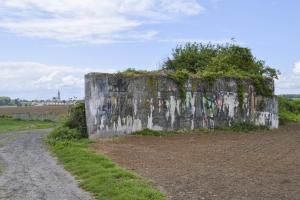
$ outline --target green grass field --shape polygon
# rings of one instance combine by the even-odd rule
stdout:
[[[300,98],[292,98],[292,100],[296,101],[300,101]]]
[[[37,121],[25,120],[21,120],[5,117],[0,117],[0,133],[3,133],[15,131],[31,130],[38,129],[45,129],[54,127],[55,123],[54,122],[46,121]]]
[[[157,190],[152,187],[151,184],[144,180],[140,177],[120,167],[104,156],[97,154],[89,148],[90,140],[80,140],[78,141],[58,141],[49,145],[50,150],[57,156],[60,162],[64,164],[65,169],[72,173],[80,183],[80,187],[94,195],[95,198],[101,200],[165,200],[166,198]]]
[[[287,122],[291,122],[298,123],[300,122],[300,98],[290,98],[278,97],[279,103],[279,116],[281,124],[283,124]]]

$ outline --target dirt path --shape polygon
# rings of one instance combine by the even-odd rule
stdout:
[[[73,177],[60,166],[55,161],[44,148],[42,142],[42,138],[48,131],[33,131],[31,132],[0,134],[0,165],[5,168],[0,177],[0,199],[11,200],[87,200],[92,198],[87,193],[78,188],[77,184]]]
[[[94,147],[98,151],[107,155],[114,161],[127,168],[145,177],[154,181],[155,185],[167,194],[170,199],[179,200],[193,200],[204,199],[221,200],[226,199],[269,200],[300,200],[300,125],[289,125],[273,131],[263,131],[256,133],[242,134],[230,133],[207,135],[183,135],[164,137],[138,137],[132,136],[103,141],[99,141]]]

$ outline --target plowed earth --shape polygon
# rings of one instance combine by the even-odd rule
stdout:
[[[154,185],[167,195],[171,200],[217,199],[215,200],[234,199],[249,199],[258,200],[262,199],[277,200],[287,199],[296,200],[300,199],[300,124],[294,124],[282,127],[278,130],[266,131],[261,131],[250,133],[239,133],[219,132],[216,134],[199,134],[179,135],[162,137],[148,136],[130,136],[98,141],[93,147],[97,151],[108,156],[114,161],[124,167],[140,175],[153,181]]]

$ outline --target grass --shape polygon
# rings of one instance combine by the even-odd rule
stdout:
[[[287,122],[293,122],[295,123],[300,122],[300,114],[295,113],[288,111],[284,110],[279,112],[279,116],[281,124],[283,124]]]
[[[296,101],[300,101],[300,98],[292,98],[292,100]]]
[[[172,131],[156,131],[148,129],[144,129],[140,131],[138,131],[131,133],[131,135],[135,135],[139,136],[137,135],[144,136],[166,136],[178,134],[180,132]]]
[[[282,97],[278,97],[279,105],[279,115],[280,123],[282,124],[290,122],[294,122],[295,123],[300,122],[300,102],[299,98],[295,99]]]
[[[73,174],[79,182],[80,187],[89,192],[97,199],[102,200],[162,200],[166,199],[160,192],[152,187],[150,183],[147,182],[140,177],[120,167],[104,156],[96,153],[89,147],[91,143],[89,140],[77,140],[72,141],[58,141],[50,143],[49,146],[50,150],[55,154],[60,162],[64,164],[65,169]]]
[[[38,121],[24,120],[20,120],[7,117],[0,117],[0,133],[4,133],[8,132],[17,131],[29,130],[38,129],[45,129],[54,127],[55,123],[54,122],[46,121]]]
[[[245,132],[255,131],[262,130],[266,130],[270,129],[266,126],[262,125],[256,125],[252,123],[244,122],[236,122],[231,125],[231,127],[223,128],[216,128],[216,130],[221,130],[225,131],[238,132],[240,133]]]
[[[240,132],[238,133],[247,132],[261,130],[266,130],[269,128],[265,126],[258,126],[254,124],[245,122],[238,122],[233,124],[232,125],[231,127],[221,128],[216,127],[215,129],[209,129],[203,128],[197,129],[190,131],[156,131],[148,129],[143,129],[145,130],[138,131],[131,133],[131,135],[144,136],[166,136],[182,134],[201,134],[214,133],[218,133],[218,131],[227,132]]]

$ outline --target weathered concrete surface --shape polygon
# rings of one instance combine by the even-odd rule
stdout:
[[[152,75],[146,75],[130,77],[122,74],[113,74],[91,73],[86,75],[85,84],[87,121],[89,134],[91,138],[104,137],[126,134],[147,128],[155,130],[190,130],[201,128],[228,127],[234,122],[241,121],[254,123],[258,125],[265,125],[274,128],[278,128],[278,105],[276,97],[268,98],[256,95],[255,90],[250,80],[239,81],[243,89],[243,103],[240,107],[240,101],[237,93],[238,87],[237,79],[227,78],[220,78],[211,83],[205,80],[192,78],[186,81],[184,88],[185,94],[184,100],[180,94],[179,88],[175,82],[166,76]]]
[[[73,177],[60,166],[56,162],[49,154],[43,146],[42,141],[42,137],[49,131],[29,131],[31,132],[14,133],[0,134],[0,140],[1,144],[0,151],[0,166],[4,166],[4,170],[0,176],[0,199],[11,200],[88,200],[92,199],[89,194],[78,188],[77,184]]]

